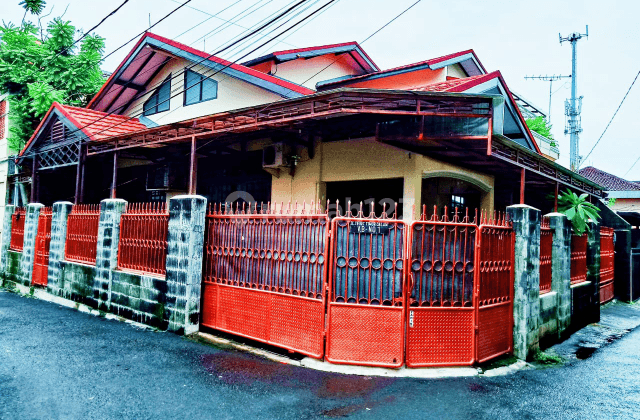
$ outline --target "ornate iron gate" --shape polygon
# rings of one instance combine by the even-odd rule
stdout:
[[[51,207],[44,207],[40,209],[37,233],[35,242],[34,263],[32,277],[32,285],[46,286],[48,281],[48,273],[49,251],[51,236],[52,212]]]
[[[383,209],[383,218],[376,218],[372,213],[366,219],[361,211],[356,215],[338,216],[332,222],[332,232],[331,259],[329,267],[329,294],[327,330],[326,359],[333,363],[391,367],[400,367],[404,360],[404,288],[406,275],[405,264],[407,225],[400,220],[386,218]]]
[[[615,255],[614,250],[614,228],[602,227],[600,229],[600,303],[602,304],[611,301],[614,297],[614,259]]]

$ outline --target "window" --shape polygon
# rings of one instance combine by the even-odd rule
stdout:
[[[161,112],[168,111],[170,108],[171,77],[171,76],[170,75],[162,84],[144,104],[143,109],[143,115],[146,116],[155,114]]]
[[[189,70],[185,70],[185,84],[184,105],[190,105],[218,98],[217,97],[217,82],[200,74]]]

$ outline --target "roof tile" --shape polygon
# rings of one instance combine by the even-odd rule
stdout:
[[[591,166],[583,168],[577,173],[582,176],[604,187],[606,191],[640,191],[640,184],[635,182],[629,181],[606,172]]]

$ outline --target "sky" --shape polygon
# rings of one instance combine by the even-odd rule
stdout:
[[[567,43],[560,45],[558,35],[567,36],[573,32],[585,33],[585,26],[589,24],[589,37],[578,41],[577,94],[583,96],[580,155],[586,156],[603,132],[640,69],[640,27],[636,21],[640,3],[633,1],[581,1],[545,0],[531,1],[461,0],[435,1],[422,0],[409,11],[361,45],[381,69],[407,64],[472,48],[488,71],[501,70],[508,87],[547,113],[549,108],[549,82],[524,79],[528,75],[571,75],[571,46]],[[244,58],[239,59],[276,33],[266,33],[264,38],[249,46],[221,54],[222,58],[244,61],[271,51],[352,41],[361,42],[417,0],[336,0],[325,10],[287,34]],[[193,0],[150,31],[212,53],[261,20],[289,4],[291,0]],[[640,161],[627,173],[640,155],[640,119],[635,113],[640,107],[640,80],[634,86],[603,138],[581,167],[590,165],[630,180],[640,180]],[[181,4],[183,0],[130,0],[118,12],[100,25],[96,32],[106,39],[106,55],[143,31]],[[79,29],[89,30],[124,0],[95,1],[79,0],[48,0],[44,14],[52,13],[44,21],[62,14]],[[554,82],[551,109],[552,132],[560,148],[560,164],[569,166],[569,137],[564,135],[564,100],[570,97],[570,78]],[[18,0],[0,0],[0,19],[18,24],[24,13]],[[103,63],[103,70],[113,71],[134,45],[134,41],[109,56]],[[314,10],[326,1],[307,0]]]

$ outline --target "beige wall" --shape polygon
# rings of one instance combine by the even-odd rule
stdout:
[[[454,65],[447,66],[447,76],[460,78],[464,78],[468,77],[462,67],[458,64],[454,64]]]
[[[344,54],[337,58],[334,54],[322,56],[307,59],[299,59],[273,65],[271,71],[273,75],[300,84],[310,89],[314,89],[317,82],[336,78],[348,75],[358,75],[363,74],[363,70],[357,71],[359,66],[348,54]]]
[[[324,183],[335,181],[349,181],[394,178],[404,178],[403,212],[406,218],[412,214],[414,218],[419,217],[422,186],[422,179],[431,175],[460,178],[474,182],[482,191],[482,208],[492,212],[494,205],[494,177],[483,174],[424,156],[415,154],[377,141],[372,138],[336,142],[322,143],[318,142],[314,159],[309,159],[305,151],[293,177],[283,171],[272,179],[272,202],[296,202],[326,201]]]
[[[187,106],[183,106],[184,74],[184,68],[192,64],[189,60],[173,58],[150,83],[149,86],[157,87],[171,74],[171,96],[177,95],[170,99],[170,110],[148,116],[149,119],[161,125],[240,108],[277,101],[283,98],[266,90],[226,75],[221,72],[210,78],[218,82],[218,90],[217,99]],[[135,117],[143,112],[143,105],[153,92],[152,90],[134,102],[124,114]],[[210,68],[197,65],[190,69],[205,76],[215,73]]]
[[[636,198],[627,199],[621,198],[617,198],[614,205],[613,204],[612,210],[617,211],[640,211],[640,199]]]

